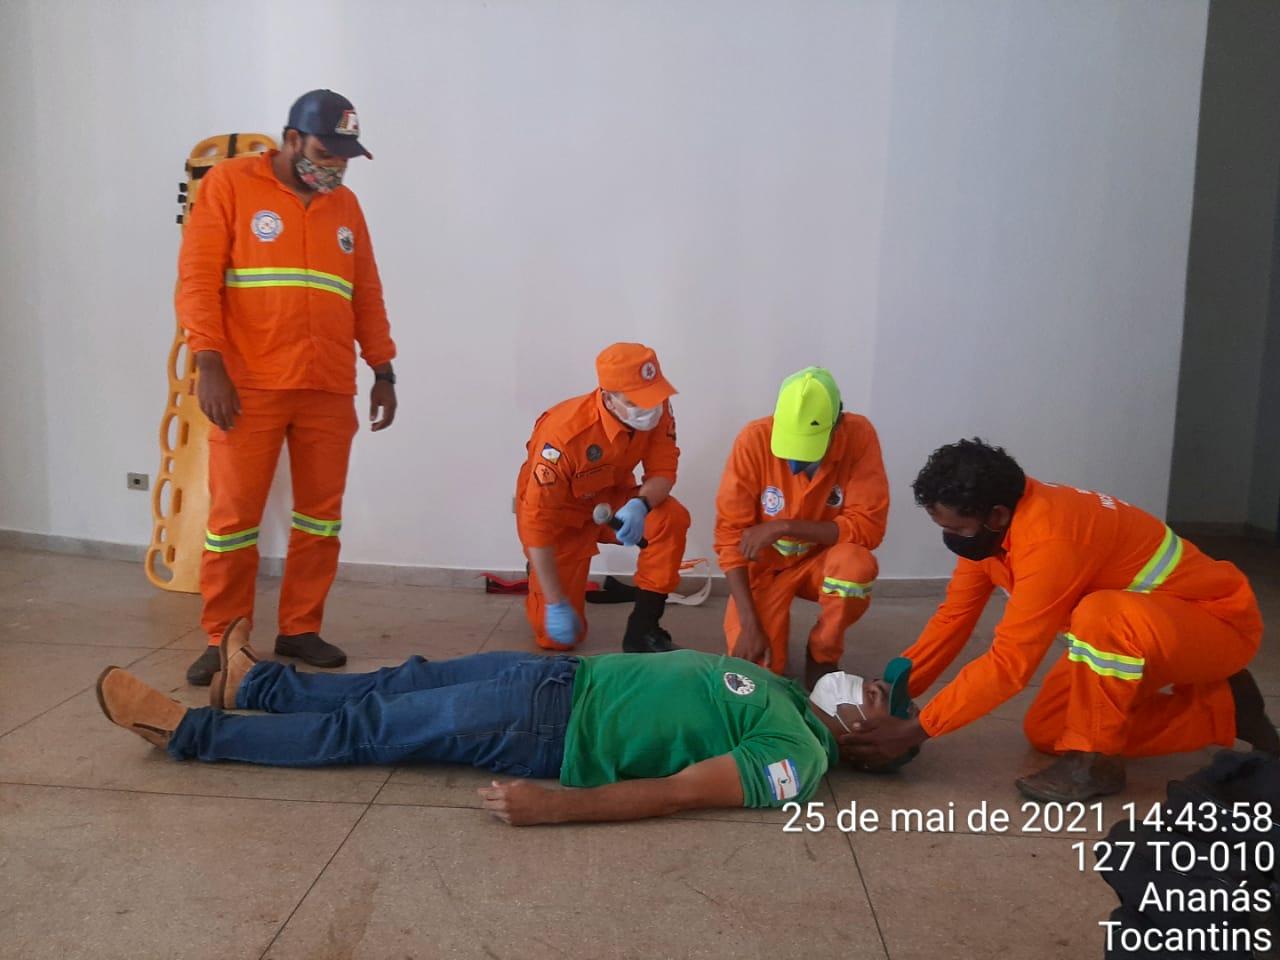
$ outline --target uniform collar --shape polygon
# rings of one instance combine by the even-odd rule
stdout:
[[[596,389],[596,403],[602,425],[608,440],[612,443],[623,431],[630,432],[629,428],[618,419],[605,405],[602,390]]]

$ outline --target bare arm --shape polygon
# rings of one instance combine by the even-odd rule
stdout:
[[[672,815],[683,810],[719,807],[742,807],[744,795],[736,761],[732,755],[724,754],[692,765],[669,777],[625,781],[587,789],[552,790],[528,781],[496,782],[478,791],[484,809],[511,825],[596,821],[625,821]]]
[[[644,482],[637,492],[637,496],[644,497],[651,509],[656,507],[668,497],[673,486],[673,481],[666,477],[651,477]]]

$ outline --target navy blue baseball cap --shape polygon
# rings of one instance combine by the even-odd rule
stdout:
[[[340,157],[351,158],[362,155],[372,160],[372,155],[359,141],[359,120],[353,105],[348,99],[333,91],[325,89],[315,89],[304,94],[291,106],[286,127],[318,137],[327,151]]]

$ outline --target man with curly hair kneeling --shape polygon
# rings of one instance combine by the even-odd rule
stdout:
[[[1259,686],[1246,668],[1259,648],[1262,630],[1260,611],[1246,577],[1232,564],[1211,559],[1152,515],[1109,495],[1030,479],[1004,450],[974,438],[935,450],[913,484],[915,499],[942,530],[945,545],[959,557],[943,604],[904,656],[913,662],[909,693],[916,697],[930,687],[966,644],[994,588],[1005,589],[1009,599],[990,648],[968,665],[912,719],[881,718],[840,737],[843,751],[858,758],[897,754],[979,719],[1026,687],[1057,636],[1066,647],[1025,716],[1024,730],[1033,747],[1060,757],[1043,771],[1016,781],[1020,792],[1036,800],[1066,802],[1119,792],[1125,785],[1124,758],[1188,751],[1214,744],[1230,747],[1237,738],[1264,752],[1280,755],[1280,739],[1266,714]]]

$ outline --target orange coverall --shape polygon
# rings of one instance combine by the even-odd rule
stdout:
[[[209,170],[183,235],[176,306],[191,351],[218,350],[240,397],[242,412],[231,431],[211,427],[209,458],[210,513],[201,573],[202,625],[214,644],[231,618],[252,615],[258,559],[258,529],[282,443],[288,439],[294,500],[293,520],[279,609],[281,634],[319,632],[325,599],[337,568],[342,501],[351,442],[358,426],[354,407],[356,342],[371,367],[395,357],[369,234],[356,196],[346,187],[315,196],[307,207],[273,175],[271,153],[226,160]]]
[[[749,566],[750,585],[758,616],[771,645],[771,669],[779,674],[786,668],[791,602],[797,596],[820,603],[820,614],[808,640],[810,656],[819,663],[834,664],[843,653],[845,631],[866,612],[879,567],[872,552],[883,541],[889,506],[888,486],[876,433],[867,418],[846,411],[833,432],[829,448],[813,477],[792,474],[788,464],[771,453],[772,416],[750,422],[737,437],[725,467],[716,501],[715,549],[723,571]],[[839,530],[837,543],[829,546],[794,540],[779,540],[749,563],[738,548],[746,529],[774,518],[834,522]],[[730,599],[724,624],[728,650],[732,650],[741,630],[736,604]]]
[[[1263,624],[1248,580],[1233,564],[1209,558],[1150,514],[1107,495],[1029,479],[1004,542],[1005,555],[980,561],[959,559],[944,601],[907,655],[913,662],[910,685],[912,697],[922,694],[964,647],[995,586],[1009,590],[1009,600],[989,650],[968,664],[921,712],[921,724],[931,737],[950,732],[982,716],[1024,688],[1060,633],[1068,648],[1047,676],[1023,723],[1026,735],[1035,748],[1052,753],[1072,750],[1131,756],[1187,751],[1213,744],[1230,746],[1235,738],[1234,703],[1226,678],[1246,666],[1259,647]]]
[[[633,472],[643,462],[643,480],[661,477],[675,482],[679,455],[674,418],[668,401],[658,425],[649,431],[631,431],[605,408],[599,389],[591,393],[562,402],[539,417],[527,446],[528,456],[519,473],[516,490],[518,534],[525,549],[554,546],[561,587],[584,624],[579,643],[586,635],[585,598],[591,558],[598,553],[598,542],[617,543],[611,528],[593,523],[592,508],[605,501],[616,511],[640,489]],[[641,589],[666,594],[677,588],[690,517],[686,507],[669,496],[648,513],[643,531],[649,545],[639,550],[635,585]],[[537,643],[545,649],[564,649],[545,635],[543,620],[545,600],[535,572],[531,570],[526,612]]]

